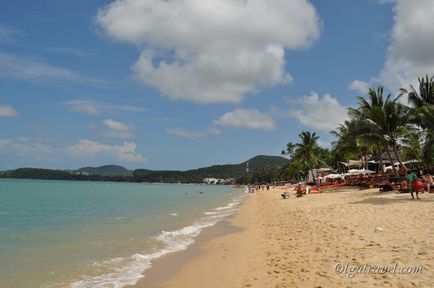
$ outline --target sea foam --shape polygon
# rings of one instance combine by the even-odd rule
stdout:
[[[158,235],[153,238],[163,243],[164,248],[149,254],[135,254],[124,261],[121,265],[116,267],[109,273],[99,276],[87,277],[72,284],[70,288],[120,288],[126,285],[134,285],[140,278],[144,277],[143,272],[153,266],[151,261],[167,254],[184,250],[189,246],[194,243],[195,239],[203,229],[214,225],[223,219],[235,213],[241,203],[234,199],[233,201],[224,206],[215,208],[214,211],[209,211],[204,213],[206,216],[190,225],[171,231],[163,231]]]

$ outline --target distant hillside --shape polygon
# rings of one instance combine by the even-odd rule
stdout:
[[[183,171],[157,171],[142,169],[138,169],[134,171],[134,178],[144,181],[155,182],[201,182],[203,178],[235,178],[237,179],[246,175],[247,161],[249,164],[249,174],[259,170],[281,167],[290,163],[288,159],[278,156],[269,156],[261,155],[250,159],[242,163],[238,164],[215,165],[198,169]]]
[[[90,175],[109,176],[131,176],[133,173],[129,170],[124,167],[116,165],[103,165],[105,166],[95,167],[86,167],[78,169],[77,172],[84,173],[86,173]]]
[[[156,182],[175,183],[179,182],[186,183],[199,183],[205,178],[221,178],[225,179],[232,178],[238,179],[252,177],[253,174],[263,174],[284,166],[288,164],[289,160],[278,156],[268,156],[260,155],[239,164],[216,165],[192,170],[182,171],[170,171],[164,170],[160,171],[156,171],[144,169],[138,169],[131,171],[121,166],[113,165],[107,165],[99,167],[86,167],[75,171],[71,171],[30,168],[23,168],[0,172],[0,178],[15,178],[38,179],[63,180],[113,181],[136,182]],[[249,173],[246,172],[247,162],[249,167]]]
[[[281,167],[285,165],[289,164],[289,160],[285,158],[280,156],[276,156],[258,155],[239,165],[246,165],[247,162],[249,162],[249,168],[255,170],[268,168],[272,168]]]
[[[1,174],[2,178],[8,178],[31,179],[54,180],[71,180],[75,177],[68,172],[61,170],[44,169],[34,168],[20,168],[15,170],[3,171]]]

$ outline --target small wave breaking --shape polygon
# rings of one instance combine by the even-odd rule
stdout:
[[[141,278],[145,276],[141,273],[152,266],[151,261],[167,254],[184,250],[189,246],[194,243],[195,239],[201,232],[205,228],[213,226],[221,220],[235,213],[238,209],[240,202],[235,199],[225,206],[215,208],[213,211],[204,212],[206,216],[190,225],[171,231],[163,231],[158,235],[153,238],[163,243],[164,248],[149,254],[135,254],[127,258],[123,258],[121,262],[117,257],[115,262],[119,265],[112,269],[112,272],[97,276],[87,277],[70,285],[71,288],[120,288],[126,285],[134,285]],[[177,216],[177,213],[170,213],[171,216]]]

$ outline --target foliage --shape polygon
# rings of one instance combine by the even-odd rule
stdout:
[[[255,176],[255,179],[269,179],[281,176],[274,176],[274,169],[284,167],[290,161],[282,157],[260,155],[239,164],[217,165],[198,169],[183,171],[156,171],[144,169],[136,169],[129,175],[121,175],[125,172],[123,167],[110,165],[101,167],[104,169],[91,170],[94,172],[99,171],[100,175],[89,175],[78,172],[84,172],[89,173],[87,168],[76,171],[70,171],[28,168],[22,168],[4,172],[0,174],[0,178],[17,178],[38,179],[61,180],[76,180],[99,181],[145,182],[183,183],[201,183],[204,178],[241,178],[246,176],[259,175],[265,171],[271,176],[267,178],[263,176]],[[114,167],[121,173],[117,175],[104,175],[101,173],[113,172]],[[246,167],[248,161],[250,173],[246,173]],[[267,171],[273,171],[272,173]]]

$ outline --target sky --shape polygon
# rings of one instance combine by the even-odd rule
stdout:
[[[217,164],[240,163],[256,155],[279,155],[288,142],[297,142],[299,133],[304,130],[318,133],[320,145],[329,149],[334,139],[329,132],[346,119],[346,108],[357,105],[357,96],[366,94],[369,87],[384,86],[386,91],[395,96],[401,88],[416,82],[418,77],[434,72],[434,6],[430,0],[206,0],[42,0],[38,1],[2,0],[0,9],[0,170],[28,167],[68,169],[109,164],[116,164],[131,168],[185,170]]]

